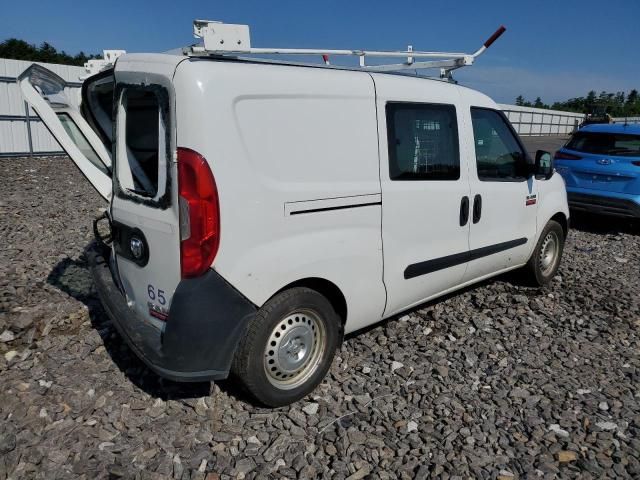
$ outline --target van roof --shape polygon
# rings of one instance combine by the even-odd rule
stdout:
[[[495,107],[495,102],[485,94],[467,86],[461,85],[454,81],[423,75],[406,70],[400,71],[377,71],[365,69],[356,66],[330,65],[308,62],[299,62],[268,58],[233,56],[229,55],[190,55],[180,54],[175,51],[163,53],[139,53],[125,54],[118,58],[117,64],[128,64],[139,65],[139,61],[148,66],[148,61],[171,64],[175,68],[179,63],[188,62],[235,63],[235,64],[311,68],[321,71],[344,71],[357,72],[374,76],[384,76],[388,78],[394,78],[400,81],[409,81],[424,80],[438,83],[454,90],[465,91],[468,100],[475,104]]]
[[[494,100],[487,95],[479,91],[467,86],[458,84],[456,80],[449,80],[436,77],[419,74],[417,70],[412,74],[410,70],[392,71],[377,71],[364,69],[357,66],[328,65],[319,63],[290,61],[267,58],[262,58],[220,55],[209,55],[205,56],[186,56],[190,59],[209,61],[266,65],[302,67],[322,69],[326,70],[359,72],[376,76],[381,75],[398,78],[432,81],[447,85],[453,89],[465,90],[471,93],[478,102],[482,97],[482,103],[487,100],[493,104]]]

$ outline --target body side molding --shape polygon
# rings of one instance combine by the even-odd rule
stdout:
[[[404,278],[409,279],[458,265],[510,249],[527,243],[527,238],[518,238],[518,239],[487,246],[464,252],[450,255],[417,263],[409,265],[404,272]]]

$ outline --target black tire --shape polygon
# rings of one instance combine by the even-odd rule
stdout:
[[[316,291],[305,287],[295,287],[277,294],[261,307],[248,326],[246,334],[240,341],[232,362],[231,373],[254,399],[267,406],[276,407],[290,404],[302,398],[314,390],[323,379],[330,368],[341,334],[341,321],[330,302],[322,295]],[[301,368],[300,372],[295,373],[294,368]]]
[[[524,279],[529,285],[536,286],[542,286],[547,285],[556,274],[559,267],[562,256],[564,246],[565,238],[564,232],[560,224],[554,220],[550,220],[545,227],[542,232],[530,259],[523,269]],[[555,242],[556,253],[550,265],[545,260],[548,256],[547,251],[551,242]]]

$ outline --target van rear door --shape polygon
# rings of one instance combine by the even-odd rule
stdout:
[[[27,69],[17,78],[23,95],[28,104],[34,109],[53,136],[86,178],[107,202],[111,197],[112,190],[111,169],[111,154],[102,141],[81,114],[66,81],[56,74],[40,65],[34,64]],[[112,78],[107,74],[100,74],[100,82],[111,82]]]
[[[174,97],[172,81],[174,70],[182,57],[159,55],[128,55],[119,58],[114,75],[115,79],[114,99],[115,105],[115,166],[113,174],[113,197],[111,203],[111,217],[114,241],[115,262],[120,282],[129,306],[148,323],[163,331],[167,323],[172,296],[181,278],[179,211],[177,197],[177,174],[175,129],[173,125]]]

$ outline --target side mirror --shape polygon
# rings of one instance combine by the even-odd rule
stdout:
[[[541,150],[537,150],[535,158],[535,162],[534,173],[536,177],[540,177],[546,180],[550,179],[553,175],[554,171],[554,167],[553,158],[550,152]]]

